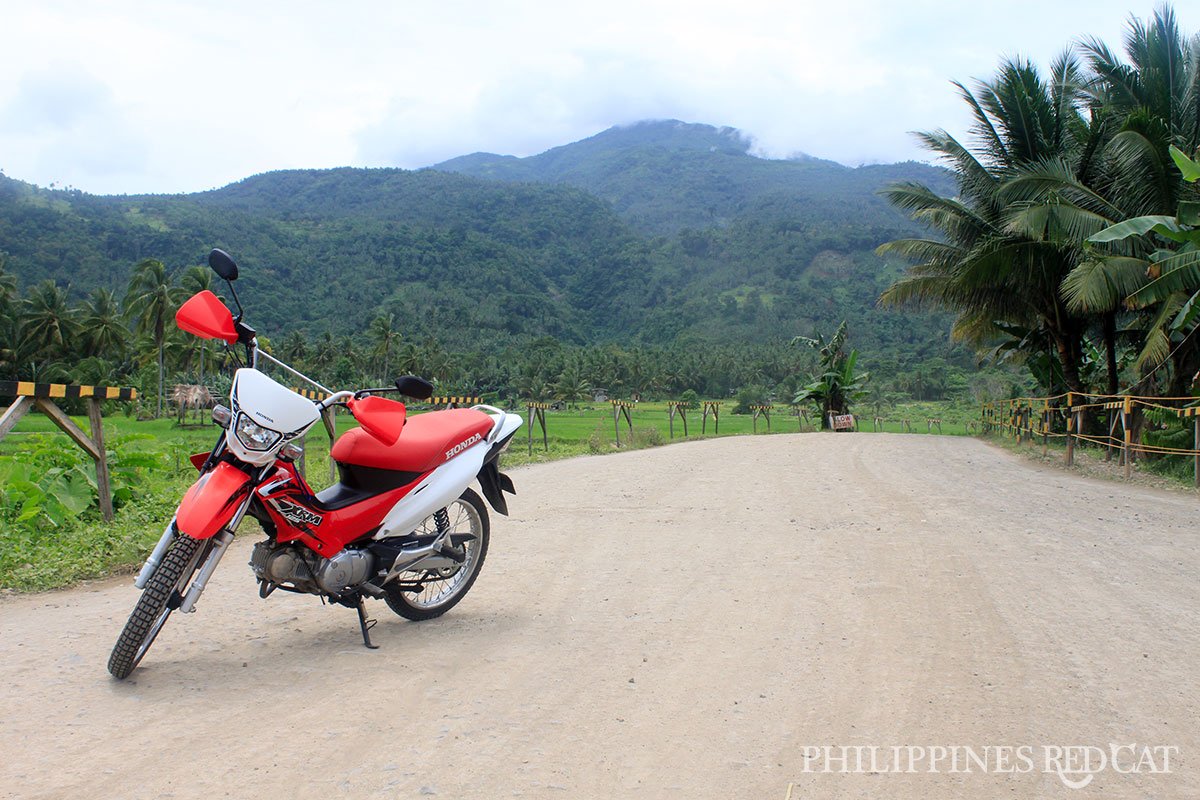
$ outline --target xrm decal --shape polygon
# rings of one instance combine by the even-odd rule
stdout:
[[[323,517],[307,509],[282,499],[276,499],[271,501],[283,517],[290,522],[296,525],[316,527],[321,524]]]

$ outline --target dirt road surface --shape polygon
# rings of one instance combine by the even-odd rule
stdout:
[[[973,439],[927,436],[812,434],[714,440],[518,469],[512,518],[494,518],[492,550],[471,595],[442,620],[410,624],[374,603],[376,652],[362,648],[353,611],[282,593],[259,601],[246,563],[254,536],[240,537],[193,614],[174,616],[132,679],[118,683],[104,672],[108,653],[136,597],[129,577],[0,603],[0,796],[28,798],[506,798],[937,798],[1192,798],[1200,796],[1200,503],[1194,495],[1135,488],[1040,468]],[[971,748],[989,763],[952,774],[949,760],[892,761],[895,746]],[[824,760],[823,747],[863,746],[846,761]],[[1081,755],[1090,753],[1092,780],[1079,790],[1063,782],[1086,779]],[[1054,761],[1054,747],[1101,747],[1080,751]],[[1135,745],[1098,770],[1113,745]]]

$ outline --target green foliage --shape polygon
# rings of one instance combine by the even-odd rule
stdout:
[[[993,79],[958,88],[974,119],[974,140],[968,147],[941,130],[921,135],[925,144],[951,164],[959,190],[953,199],[918,184],[897,184],[885,192],[894,205],[941,233],[941,239],[899,239],[878,251],[903,256],[916,265],[881,296],[886,304],[924,303],[956,312],[955,336],[994,356],[1025,359],[1046,393],[1066,390],[1118,393],[1123,351],[1132,341],[1140,354],[1131,367],[1146,370],[1141,382],[1169,362],[1167,394],[1185,391],[1200,364],[1200,345],[1187,336],[1197,314],[1184,303],[1200,286],[1196,248],[1200,237],[1190,222],[1200,207],[1187,183],[1200,174],[1200,166],[1186,156],[1200,141],[1200,40],[1181,34],[1172,8],[1163,6],[1145,23],[1132,18],[1125,42],[1125,63],[1099,40],[1088,40],[1055,59],[1046,78],[1027,61],[1005,59]],[[1099,350],[1102,369],[1091,369],[1088,353]]]
[[[764,385],[754,384],[740,388],[736,395],[736,403],[732,413],[741,415],[752,414],[752,405],[763,405],[767,403],[769,398],[769,390]]]
[[[126,298],[143,333],[88,352],[15,353],[8,375],[72,366],[83,354],[104,356],[115,380],[157,361],[161,344],[168,384],[181,369],[197,376],[200,349],[167,323],[163,341],[157,335],[158,312],[179,300],[169,293],[179,275],[192,276],[213,244],[233,252],[243,266],[239,289],[253,325],[328,378],[338,367],[340,337],[352,334],[355,350],[337,373],[379,379],[381,372],[415,371],[482,389],[497,382],[489,375],[452,373],[465,356],[507,348],[518,357],[544,336],[575,348],[619,343],[624,347],[702,349],[719,346],[762,346],[783,331],[850,322],[866,358],[900,372],[933,357],[950,357],[969,367],[966,353],[946,342],[947,317],[874,309],[875,297],[900,274],[895,263],[873,256],[871,248],[895,236],[919,231],[874,194],[888,180],[917,179],[948,188],[944,171],[917,164],[849,168],[818,160],[775,161],[751,157],[735,136],[699,126],[659,123],[620,129],[519,163],[525,172],[475,178],[436,170],[300,170],[259,175],[209,193],[167,197],[105,197],[45,190],[0,176],[0,239],[11,254],[7,266],[27,288],[48,277],[69,299],[140,276]],[[148,408],[158,409],[157,379],[142,381]],[[726,393],[745,381],[723,387],[697,382],[690,387],[702,394]],[[551,396],[561,374],[543,375]],[[444,348],[441,360],[428,350],[432,340]],[[613,389],[584,373],[591,385]],[[189,293],[201,285],[188,277]]]
[[[870,375],[857,370],[858,350],[846,352],[847,324],[843,322],[828,343],[819,332],[815,338],[795,337],[792,343],[805,345],[818,352],[818,364],[816,370],[809,375],[809,382],[798,391],[792,401],[795,405],[810,403],[815,405],[823,428],[829,427],[829,414],[843,415],[849,413],[851,405],[867,396],[866,388]]]
[[[28,533],[60,528],[73,523],[88,511],[98,516],[97,491],[94,462],[78,448],[57,436],[31,435],[22,438],[22,449],[16,455],[0,454],[0,518],[5,525]],[[142,483],[148,470],[162,469],[164,463],[158,455],[134,449],[132,443],[143,437],[127,436],[114,441],[109,452],[110,481],[112,486],[114,507],[119,508],[130,501],[136,488]]]

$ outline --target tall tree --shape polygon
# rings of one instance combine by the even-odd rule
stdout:
[[[1094,238],[1102,230],[1145,215],[1173,215],[1185,191],[1181,173],[1169,153],[1172,144],[1190,153],[1200,142],[1200,45],[1180,32],[1172,9],[1164,5],[1148,23],[1131,17],[1125,43],[1125,63],[1103,42],[1089,38],[1081,46],[1092,75],[1086,86],[1093,136],[1076,163],[1042,163],[1024,170],[1002,190],[1015,209],[1011,227],[1078,253],[1077,264],[1063,282],[1062,294],[1070,311],[1093,319],[1104,343],[1108,394],[1118,392],[1117,346],[1118,316],[1124,317],[1128,332],[1141,338],[1138,367],[1155,370],[1169,354],[1173,363],[1170,393],[1182,392],[1197,365],[1200,349],[1172,328],[1176,312],[1187,297],[1176,292],[1141,291],[1162,268],[1156,265],[1163,241],[1122,235]]]
[[[57,286],[52,280],[46,280],[34,287],[30,294],[22,303],[22,322],[21,333],[28,357],[43,360],[62,359],[76,343],[78,328],[75,311],[68,304],[68,290]]]
[[[997,321],[1044,330],[1054,343],[1067,389],[1082,391],[1079,370],[1086,321],[1068,308],[1059,291],[1063,279],[1075,265],[1076,252],[1010,227],[1011,205],[1000,189],[1023,168],[1075,158],[1090,128],[1080,109],[1084,99],[1079,63],[1069,53],[1056,58],[1047,81],[1028,60],[1004,60],[994,80],[978,82],[975,92],[956,84],[973,117],[974,148],[969,148],[944,131],[920,134],[921,141],[950,165],[959,186],[959,198],[944,198],[920,184],[896,184],[883,192],[894,205],[941,234],[942,239],[903,239],[880,246],[879,254],[897,254],[917,263],[904,278],[887,289],[880,300],[885,304],[925,303],[956,311],[954,336],[981,346],[997,334]]]
[[[100,357],[116,362],[123,356],[129,334],[120,306],[113,291],[101,288],[94,291],[82,307],[81,326],[85,354],[90,357]]]
[[[210,268],[199,265],[193,265],[184,272],[180,280],[180,288],[181,296],[190,296],[203,291],[211,291],[214,281],[214,274]],[[207,346],[207,339],[192,339],[192,343],[199,347],[199,382],[202,386],[205,382],[204,378]]]
[[[367,331],[368,335],[374,346],[373,353],[382,358],[382,378],[385,382],[391,379],[390,366],[390,355],[392,349],[400,339],[400,333],[395,328],[395,315],[391,313],[381,313],[373,319]]]
[[[150,333],[157,351],[158,375],[158,396],[156,416],[162,416],[165,372],[164,367],[164,347],[167,322],[175,312],[179,295],[179,290],[165,265],[157,259],[144,259],[134,266],[125,300],[127,312],[137,319],[136,331]]]

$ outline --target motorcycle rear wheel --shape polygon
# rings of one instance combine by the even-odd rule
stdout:
[[[118,679],[125,679],[140,662],[179,601],[176,595],[185,573],[190,574],[196,563],[202,541],[179,534],[159,566],[145,586],[108,660],[108,671]]]
[[[389,607],[397,614],[407,619],[418,621],[439,617],[458,604],[471,588],[477,577],[485,559],[489,545],[490,522],[482,499],[472,489],[465,489],[461,496],[447,507],[452,535],[471,534],[476,538],[463,544],[465,559],[459,566],[440,570],[427,570],[420,573],[403,573],[394,581],[384,585],[385,599]],[[432,515],[423,521],[418,531],[428,533],[436,532],[436,524]],[[402,587],[419,584],[423,587],[418,591]]]

